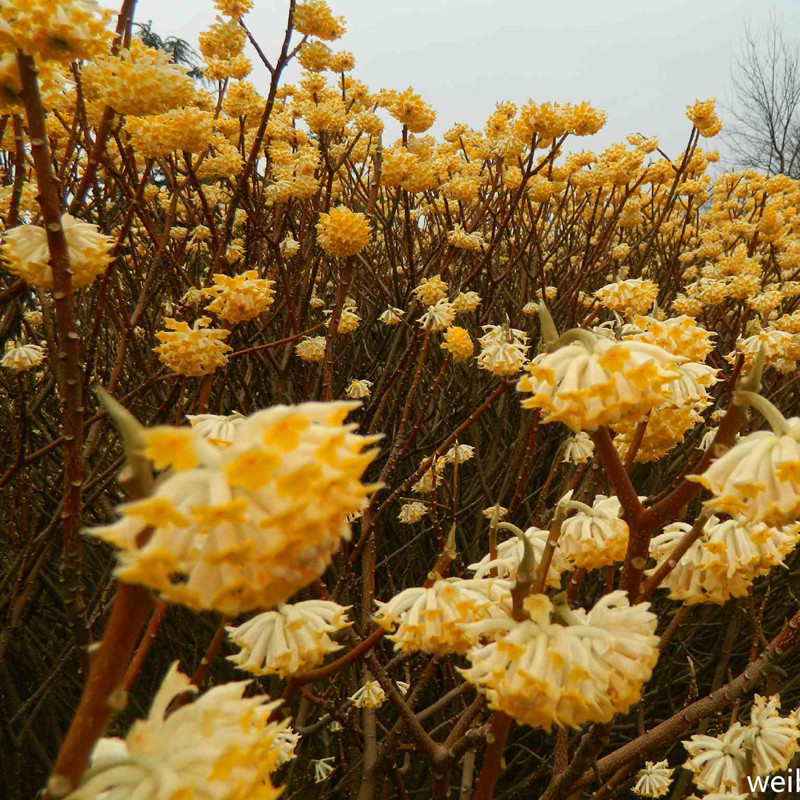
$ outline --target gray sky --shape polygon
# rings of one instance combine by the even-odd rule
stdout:
[[[683,111],[688,103],[715,95],[721,105],[729,99],[731,57],[747,25],[757,28],[766,24],[773,13],[789,36],[800,36],[800,3],[793,0],[496,0],[328,0],[334,12],[347,19],[347,34],[332,47],[353,51],[358,62],[354,74],[373,89],[413,87],[438,111],[433,133],[440,134],[456,121],[480,128],[498,101],[587,101],[608,112],[608,123],[598,135],[579,141],[580,148],[600,149],[634,131],[659,137],[664,151],[673,156],[684,147],[690,128]],[[214,19],[213,0],[138,0],[137,21],[152,20],[154,28],[161,36],[176,35],[196,44],[197,34]],[[246,22],[264,50],[271,55],[277,51],[285,26],[286,0],[257,0]],[[261,68],[251,76],[258,89],[266,93],[266,71]],[[113,0],[100,0],[104,6],[119,7]],[[249,53],[254,64],[259,63],[255,53]]]

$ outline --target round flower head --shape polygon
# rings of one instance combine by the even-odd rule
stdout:
[[[53,289],[53,278],[46,229],[35,225],[18,225],[4,234],[4,243],[0,255],[7,269],[35,288]],[[113,259],[111,253],[115,240],[100,233],[96,225],[79,221],[69,214],[64,214],[61,219],[63,231],[67,242],[72,284],[72,288],[81,288],[90,284],[103,273]]]
[[[315,337],[306,337],[295,346],[295,352],[303,361],[312,362],[319,362],[324,359],[325,353],[326,340],[324,336],[317,336]]]
[[[140,39],[132,39],[129,49],[122,49],[118,55],[107,54],[91,63],[82,66],[81,83],[88,98],[110,106],[121,114],[143,116],[162,113],[183,105],[190,104],[194,94],[194,88],[186,67],[173,63],[169,54],[164,51],[148,47]]]
[[[406,652],[424,651],[436,655],[463,653],[478,640],[477,636],[468,634],[463,627],[468,623],[475,622],[488,617],[505,615],[499,605],[510,603],[509,584],[504,580],[467,580],[451,578],[438,580],[430,587],[414,587],[404,590],[386,603],[375,601],[379,609],[373,617],[375,622],[387,631],[397,630],[387,637],[395,642],[395,649]]]
[[[377,681],[369,681],[363,685],[352,695],[350,699],[356,707],[363,708],[377,709],[383,704],[386,698],[385,692]]]
[[[362,399],[370,396],[372,383],[371,381],[364,379],[360,380],[352,379],[345,393],[348,398],[355,399]]]
[[[499,376],[508,376],[516,374],[522,369],[527,359],[527,354],[529,347],[526,343],[528,337],[525,332],[505,326],[490,326],[483,326],[484,335],[480,337],[481,351],[477,358],[478,367]]]
[[[608,722],[617,712],[625,712],[640,699],[642,685],[649,679],[658,656],[655,615],[651,614],[646,603],[630,607],[625,592],[616,591],[605,595],[589,613],[579,609],[572,611],[563,606],[556,607],[545,595],[530,595],[523,603],[531,618],[519,622],[510,618],[485,620],[469,627],[482,634],[495,633],[495,640],[486,645],[473,647],[467,654],[472,666],[462,671],[466,679],[486,695],[489,707],[503,712],[520,722],[548,730],[555,724],[576,728],[588,721]],[[559,624],[552,619],[554,612],[567,624]]]
[[[606,285],[596,292],[595,295],[601,304],[608,309],[622,313],[642,314],[651,308],[657,297],[659,288],[657,284],[649,280],[631,279]]]
[[[659,762],[646,761],[645,768],[639,771],[636,777],[636,782],[632,790],[638,797],[657,798],[666,795],[669,791],[674,770],[669,768],[668,761],[664,760]]]
[[[473,458],[475,450],[474,446],[459,444],[457,440],[454,445],[446,452],[444,457],[447,462],[457,464],[463,463]]]
[[[794,549],[798,541],[800,526],[796,525],[781,529],[735,519],[721,521],[712,515],[705,524],[702,533],[667,576],[660,586],[668,589],[670,598],[683,601],[690,605],[703,602],[722,604],[732,597],[746,596],[750,582],[756,577],[768,573],[774,566],[783,565],[783,558]],[[693,527],[680,521],[666,526],[663,533],[652,538],[649,554],[660,563],[667,559],[681,538]],[[653,574],[658,567],[653,567],[646,574]]]
[[[592,431],[628,417],[638,420],[668,397],[667,383],[680,377],[675,367],[675,358],[659,347],[630,341],[612,342],[583,330],[580,339],[548,353],[539,354],[527,367],[528,373],[518,383],[517,390],[533,394],[521,404],[527,408],[541,408],[547,413],[543,422],[561,421],[575,432],[582,430]]]
[[[297,4],[294,16],[294,27],[299,33],[328,41],[332,41],[341,37],[345,31],[344,17],[334,17],[329,5],[323,0],[304,0]]]
[[[168,317],[164,320],[166,330],[157,332],[156,337],[162,344],[153,350],[165,365],[176,373],[189,376],[199,376],[212,373],[219,367],[227,364],[227,354],[232,348],[222,341],[229,336],[230,331],[208,327],[211,321],[208,317],[199,317],[191,327],[184,321],[178,321]]]
[[[451,326],[445,331],[444,340],[441,344],[441,348],[449,352],[456,363],[468,360],[472,355],[474,350],[474,344],[467,331],[463,328],[456,326]]]
[[[112,14],[111,10],[101,8],[95,0],[65,0],[59,3],[48,0],[7,0],[0,5],[0,49],[12,51],[20,50],[43,61],[55,61],[67,67],[73,61],[84,60],[89,61],[107,54],[114,33],[106,25]]]
[[[245,417],[237,412],[227,415],[202,414],[198,415],[186,415],[193,430],[213,444],[220,446],[226,446],[232,442],[237,428],[244,421]]]
[[[338,257],[344,257],[356,255],[370,242],[370,228],[369,223],[364,214],[352,211],[343,205],[331,209],[329,213],[322,213],[317,227],[318,235],[317,240],[319,244],[328,255]]]
[[[754,770],[757,775],[766,775],[786,769],[799,749],[798,740],[800,733],[797,719],[792,715],[780,717],[780,695],[774,695],[768,699],[756,694],[750,715],[750,725],[746,727],[746,741],[752,753]]]
[[[185,692],[198,692],[187,677],[179,672],[175,662],[165,677],[153,700],[148,717],[134,722],[125,738],[102,738],[95,746],[89,767],[79,788],[66,796],[71,800],[93,800],[99,796],[118,799],[195,797],[218,798],[250,797],[268,800],[279,797],[281,791],[272,785],[271,775],[280,764],[283,746],[278,738],[287,725],[270,722],[270,716],[278,704],[261,695],[247,698],[243,695],[250,681],[229,683],[211,688],[191,703],[180,706],[167,713],[173,700]]]
[[[429,306],[417,322],[427,331],[439,331],[443,330],[451,325],[455,317],[455,311],[451,303],[444,298]]]
[[[453,301],[453,306],[458,314],[468,313],[475,310],[481,304],[481,299],[477,292],[471,291],[466,292],[459,292]]]
[[[512,581],[516,580],[516,575],[524,554],[524,545],[518,536],[497,544],[497,557],[493,560],[490,553],[483,557],[479,562],[469,565],[468,569],[475,572],[475,578],[479,579],[494,576]],[[549,534],[546,530],[530,527],[523,533],[534,551],[536,563],[541,563],[542,557]],[[554,552],[547,575],[546,585],[553,588],[561,588],[561,573],[569,567],[558,549]],[[484,510],[484,516],[492,516],[486,512],[494,512],[494,507]],[[500,519],[505,514],[501,512]]]
[[[402,505],[397,519],[404,524],[412,524],[417,522],[428,513],[428,508],[426,504],[417,501],[413,501]]]
[[[227,659],[242,669],[258,676],[276,674],[283,678],[310,670],[322,662],[326,655],[342,648],[329,637],[334,633],[350,625],[346,615],[346,608],[330,601],[310,600],[288,605],[280,605],[274,610],[259,614],[237,627],[226,627],[230,640],[242,650]]]
[[[213,275],[214,285],[201,290],[203,296],[215,298],[206,307],[206,311],[212,312],[220,319],[232,324],[253,319],[270,307],[273,302],[273,289],[274,281],[258,278],[256,270],[249,270],[244,273],[233,277],[217,274]]]
[[[713,348],[713,338],[716,334],[699,326],[693,318],[684,315],[660,320],[653,317],[639,316],[635,317],[634,324],[640,330],[632,336],[640,341],[658,346],[670,353],[677,356],[681,356],[697,362],[702,362]]]
[[[479,250],[484,246],[484,240],[482,235],[479,231],[469,232],[465,231],[458,223],[453,229],[447,233],[448,241],[454,248],[466,250]]]
[[[36,367],[43,362],[45,355],[45,348],[31,344],[20,344],[12,343],[11,347],[6,350],[0,362],[1,367],[14,371],[26,371]]]
[[[587,505],[569,500],[571,507],[578,509],[578,513],[563,521],[557,548],[565,560],[574,567],[588,569],[596,569],[624,559],[628,543],[628,525],[620,518],[621,506],[617,497],[607,497],[603,495],[597,495],[591,508]]]
[[[593,457],[594,451],[594,444],[590,436],[582,431],[581,430],[567,441],[564,450],[563,461],[572,463],[581,464],[585,463]]]
[[[684,741],[683,745],[691,757],[683,766],[693,773],[693,781],[702,791],[722,793],[736,792],[745,776],[746,752],[745,746],[746,732],[739,722],[732,724],[725,733],[718,737],[703,735],[693,735],[689,741]]]
[[[411,293],[424,305],[429,306],[433,305],[439,301],[446,299],[448,289],[448,285],[441,278],[438,274],[428,278],[423,278]]]
[[[769,431],[758,431],[745,436],[721,457],[714,461],[702,475],[689,476],[690,480],[698,481],[713,494],[714,498],[705,504],[711,509],[734,515],[741,515],[753,521],[776,525],[793,520],[800,514],[800,417],[786,419],[763,398],[755,394],[757,406],[767,417],[773,429]]]
[[[336,402],[278,406],[250,415],[237,428],[232,442],[226,448],[215,448],[191,429],[164,426],[144,431],[146,454],[158,469],[172,467],[149,498],[119,505],[122,520],[89,531],[120,549],[116,574],[120,580],[152,587],[167,601],[233,615],[281,603],[323,573],[342,539],[351,537],[346,516],[361,509],[370,490],[359,478],[376,454],[365,448],[377,438],[359,436],[343,421],[356,403]]]
[[[355,331],[359,326],[361,320],[355,308],[351,306],[347,306],[342,310],[337,327],[338,334],[346,334]],[[328,316],[332,314],[332,310],[326,310],[325,313]],[[316,337],[320,339],[325,337]]]

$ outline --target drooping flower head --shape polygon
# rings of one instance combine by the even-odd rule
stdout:
[[[227,658],[241,669],[259,676],[277,674],[283,678],[312,669],[324,660],[325,656],[342,648],[329,636],[351,624],[346,615],[347,609],[333,602],[320,600],[310,600],[278,606],[275,610],[259,614],[237,627],[226,628],[230,640],[242,650]]]
[[[287,724],[270,722],[270,716],[278,704],[261,695],[247,698],[243,695],[250,681],[234,682],[211,688],[195,700],[167,713],[173,700],[186,691],[197,692],[187,677],[178,671],[176,662],[165,677],[153,701],[147,718],[134,722],[125,738],[103,738],[95,745],[89,768],[80,787],[68,795],[69,800],[93,800],[98,797],[131,798],[168,798],[186,797],[237,798],[249,797],[270,800],[280,797],[280,789],[274,787],[271,776],[280,764],[283,746],[279,738]]]
[[[527,368],[528,372],[518,383],[518,390],[533,395],[521,404],[527,408],[540,408],[546,412],[543,422],[561,421],[574,431],[592,431],[627,418],[639,419],[667,398],[669,382],[681,377],[675,368],[676,358],[657,346],[631,341],[613,342],[583,330],[579,339],[533,359]]]
[[[47,231],[38,225],[19,225],[5,233],[3,246],[0,255],[6,268],[32,286],[47,289],[53,289],[53,277],[47,240]],[[113,239],[100,233],[96,225],[79,221],[69,214],[64,214],[61,221],[68,248],[72,287],[81,288],[90,284],[103,273],[113,259],[111,253],[114,243]]]
[[[227,354],[232,348],[223,341],[231,332],[223,329],[210,328],[211,319],[207,317],[200,317],[190,326],[186,321],[178,321],[169,317],[165,319],[165,330],[157,332],[156,338],[162,343],[153,350],[165,365],[176,373],[189,376],[199,376],[209,374],[227,363]]]
[[[358,404],[346,402],[277,406],[251,415],[237,427],[230,445],[216,449],[191,429],[164,426],[144,431],[146,453],[157,469],[172,467],[150,497],[120,505],[121,520],[89,531],[120,549],[116,574],[120,580],[144,585],[157,590],[166,601],[233,615],[257,608],[269,608],[282,602],[323,573],[342,539],[351,536],[346,517],[362,508],[370,489],[359,480],[376,453],[365,449],[378,438],[357,435],[343,419]]]

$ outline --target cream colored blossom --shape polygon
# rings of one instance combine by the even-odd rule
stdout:
[[[404,590],[386,603],[376,601],[378,610],[374,616],[374,621],[387,631],[396,631],[387,637],[395,643],[395,649],[406,652],[424,651],[436,655],[464,652],[479,639],[465,630],[465,625],[492,616],[504,616],[501,606],[510,602],[509,585],[507,581],[487,579],[464,580],[459,578],[438,579],[429,587],[414,587]]]
[[[165,330],[156,333],[156,338],[162,343],[153,350],[165,365],[176,373],[189,376],[199,376],[213,373],[217,368],[225,365],[228,359],[227,354],[233,349],[223,341],[230,334],[229,330],[209,328],[211,321],[209,317],[200,317],[190,326],[186,321],[180,321],[167,317],[164,322]]]
[[[237,627],[226,628],[230,640],[242,650],[227,659],[238,667],[257,676],[276,674],[283,678],[310,670],[322,662],[326,655],[342,648],[329,637],[351,624],[347,617],[347,609],[333,602],[320,600],[309,600],[292,604],[280,605],[274,610],[259,614]]]
[[[632,790],[634,794],[641,797],[656,798],[666,795],[669,791],[674,770],[669,767],[667,760],[657,762],[647,761],[644,768],[637,773],[635,785]]]
[[[553,724],[577,727],[589,721],[608,721],[618,712],[625,712],[640,699],[643,684],[648,680],[658,656],[655,615],[649,612],[647,603],[629,606],[625,592],[615,591],[606,595],[588,612],[581,609],[569,610],[562,606],[555,608],[545,595],[531,595],[523,602],[531,618],[520,622],[510,618],[485,620],[470,627],[477,635],[495,635],[495,641],[474,647],[467,653],[472,666],[462,671],[464,677],[486,695],[490,708],[503,711],[519,722],[549,730]],[[564,625],[553,622],[553,614],[558,614]]]
[[[7,348],[0,362],[1,367],[17,372],[29,370],[38,366],[43,362],[45,355],[45,348],[32,344],[23,344],[11,343],[11,346]]]
[[[93,800],[98,797],[114,797],[120,800],[186,796],[216,798],[257,797],[263,800],[278,798],[281,792],[272,785],[271,775],[280,763],[282,745],[277,738],[287,725],[270,722],[270,715],[279,703],[265,702],[265,696],[243,697],[249,681],[233,682],[211,688],[192,702],[175,708],[168,713],[172,701],[185,692],[198,692],[187,677],[178,671],[176,662],[167,674],[153,700],[148,717],[134,722],[125,738],[102,738],[94,747],[89,768],[79,788],[66,796],[71,800]]]
[[[543,422],[561,421],[574,431],[584,430],[591,431],[628,417],[638,420],[668,397],[668,383],[681,377],[675,368],[675,358],[657,346],[630,341],[612,342],[584,331],[581,339],[534,358],[527,368],[528,372],[518,383],[518,390],[533,395],[522,402],[525,408],[540,408],[546,412]]]
[[[352,379],[345,393],[348,398],[353,399],[362,399],[370,396],[371,393],[372,381],[364,379]]]
[[[246,418],[237,412],[227,415],[204,414],[196,415],[187,415],[190,424],[195,431],[214,445],[226,446],[233,441],[237,429]]]
[[[578,513],[570,517],[563,522],[558,543],[559,552],[567,562],[577,568],[596,569],[624,559],[628,542],[628,525],[620,518],[621,506],[617,497],[607,497],[601,494],[596,495],[592,506],[570,500],[571,492],[562,501],[569,501],[571,508],[578,508]]]
[[[0,256],[6,268],[32,286],[47,289],[53,289],[53,276],[45,228],[35,225],[18,225],[5,233]],[[90,284],[104,272],[113,259],[111,252],[115,244],[113,239],[100,233],[96,225],[80,221],[69,214],[63,214],[61,222],[68,249],[72,288],[81,288]]]
[[[376,453],[365,449],[377,438],[359,436],[343,420],[358,404],[348,402],[278,406],[250,415],[235,430],[233,441],[225,448],[215,448],[191,429],[165,426],[145,430],[146,454],[157,469],[172,468],[149,497],[120,505],[121,520],[89,531],[119,549],[116,575],[121,581],[145,585],[157,591],[167,601],[233,615],[257,608],[271,608],[311,582],[325,570],[342,539],[351,537],[346,516],[362,508],[371,488],[361,483],[361,475]]]
[[[378,682],[373,680],[365,683],[349,698],[356,707],[363,708],[376,709],[384,704],[386,697],[385,692]]]

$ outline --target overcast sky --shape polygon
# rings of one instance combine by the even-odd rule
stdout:
[[[754,29],[764,26],[773,14],[789,36],[800,37],[800,1],[792,0],[497,0],[328,0],[335,14],[345,15],[348,32],[333,47],[353,51],[357,61],[355,74],[373,89],[413,87],[438,111],[433,133],[440,134],[456,121],[480,128],[498,101],[587,101],[608,112],[608,122],[601,134],[579,143],[597,150],[633,131],[660,137],[662,148],[672,156],[684,147],[689,129],[684,113],[686,104],[715,95],[721,105],[730,98],[730,61],[747,25]],[[153,20],[153,29],[163,36],[176,35],[196,44],[197,34],[214,19],[213,0],[138,0],[137,21]],[[246,22],[265,52],[276,53],[284,30],[287,0],[257,0]],[[259,89],[266,94],[266,71],[261,69],[251,76]],[[105,6],[118,7],[112,0],[100,0]]]

